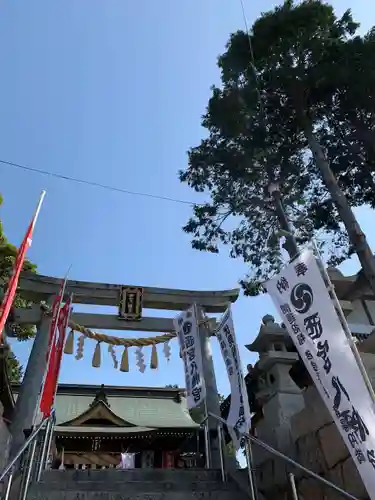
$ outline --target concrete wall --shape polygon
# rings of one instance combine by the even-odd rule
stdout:
[[[291,418],[291,430],[294,443],[292,448],[286,454],[292,457],[307,468],[321,475],[344,490],[361,499],[368,498],[356,468],[343,441],[319,395],[315,387],[309,387],[304,395],[306,406],[303,410]],[[340,494],[326,487],[322,487],[316,480],[311,479],[277,459],[269,458],[264,463],[257,467],[258,485],[265,497],[275,500],[284,500],[290,492],[290,486],[288,482],[288,472],[293,472],[296,476],[297,487],[301,500],[338,500],[343,498]]]
[[[10,448],[11,436],[8,430],[8,428],[2,417],[3,413],[3,406],[0,401],[0,473],[4,469],[8,462]],[[1,493],[4,485],[0,484],[0,491]]]
[[[374,325],[375,323],[375,301],[370,301],[366,300],[365,302],[368,310],[370,314],[371,318],[373,322]]]
[[[348,323],[363,324],[369,324],[369,321],[366,313],[361,301],[360,300],[356,300],[351,302],[353,309],[347,316],[346,320],[347,318]],[[371,308],[373,308],[373,303],[367,302],[367,305],[370,305]]]
[[[6,465],[8,460],[10,440],[11,440],[11,436],[8,430],[8,428],[2,417],[3,413],[3,406],[0,401],[0,451],[1,449],[0,458],[0,472]]]

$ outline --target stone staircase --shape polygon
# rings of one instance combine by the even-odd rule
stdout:
[[[236,482],[229,480],[222,483],[220,471],[212,470],[146,470],[138,469],[125,471],[113,469],[106,470],[82,470],[46,471],[40,482],[30,486],[27,500],[191,500],[195,499],[204,500],[248,500],[248,496],[240,490]]]

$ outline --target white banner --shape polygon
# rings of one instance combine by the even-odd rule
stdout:
[[[216,336],[218,340],[223,358],[226,367],[231,389],[231,398],[230,409],[227,420],[227,426],[237,451],[240,447],[241,439],[244,433],[248,433],[251,425],[251,417],[246,386],[243,375],[241,366],[240,357],[235,335],[233,321],[230,308],[228,308],[224,315],[216,332]]]
[[[281,273],[266,284],[266,288],[282,317],[290,335],[296,346],[316,386],[348,448],[357,467],[370,498],[375,500],[375,417],[373,403],[325,284],[315,258],[311,251],[307,251],[284,269]]]
[[[193,306],[187,310],[181,313],[178,317],[174,319],[174,324],[180,347],[182,358],[184,362],[186,388],[187,394],[187,405],[189,409],[199,406],[205,399],[206,395],[206,391],[202,361],[202,354],[199,336],[198,324],[196,314],[196,308]]]

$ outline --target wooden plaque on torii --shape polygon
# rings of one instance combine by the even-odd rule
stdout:
[[[120,290],[119,315],[119,319],[130,321],[140,321],[142,318],[143,292],[143,288],[139,287],[132,287],[122,286]]]

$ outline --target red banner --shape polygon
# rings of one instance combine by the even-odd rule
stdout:
[[[17,254],[13,271],[12,275],[9,281],[8,286],[6,291],[1,305],[0,306],[0,343],[2,338],[2,334],[5,324],[10,312],[14,299],[17,288],[19,278],[25,259],[26,253],[31,244],[31,240],[32,236],[34,219],[30,224],[26,234]]]
[[[45,418],[49,417],[54,403],[54,399],[58,381],[65,339],[65,333],[70,314],[71,304],[70,300],[67,301],[64,306],[60,309],[61,299],[61,295],[56,297],[53,306],[53,315],[50,330],[50,344],[48,366],[47,373],[40,401],[40,410]]]
[[[16,259],[11,278],[10,277],[9,283],[0,307],[0,344],[2,340],[3,331],[13,303],[16,292],[20,274],[25,260],[26,253],[32,242],[33,231],[42,203],[44,198],[45,192],[43,191],[40,197],[37,208],[20,247],[17,253]]]
[[[62,301],[62,296],[61,298],[63,287],[64,286],[62,283],[59,293],[55,298],[53,302],[52,309],[52,318],[49,333],[49,339],[48,350],[46,356],[46,360],[48,364],[48,362],[52,346],[53,343],[55,339],[54,338],[56,334],[57,324],[60,308]]]
[[[59,317],[58,330],[58,337],[56,347],[56,358],[55,381],[55,389],[57,386],[58,378],[60,370],[61,363],[63,352],[65,340],[65,334],[69,319],[71,311],[71,302],[69,299],[61,310]]]

